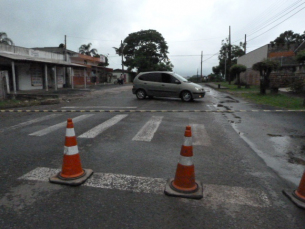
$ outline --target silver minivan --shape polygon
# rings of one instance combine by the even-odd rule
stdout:
[[[154,71],[152,72],[143,72],[138,74],[133,81],[133,85],[132,92],[136,95],[138,99],[145,99],[147,96],[151,98],[155,96],[158,97],[175,97],[180,98],[184,101],[190,101],[194,99],[202,98],[205,96],[205,92],[202,86],[191,82],[187,80],[183,77],[173,72],[161,71]]]

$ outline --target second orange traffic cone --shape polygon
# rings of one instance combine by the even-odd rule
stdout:
[[[291,191],[283,190],[283,193],[295,204],[299,207],[305,209],[305,169],[304,172],[300,182],[299,187],[295,190]]]
[[[164,191],[166,195],[173,196],[183,197],[187,198],[200,199],[203,197],[203,190],[201,182],[195,180],[195,176],[194,165],[192,161],[193,152],[192,139],[191,127],[187,125],[185,132],[185,139],[184,143],[181,148],[179,164],[177,166],[175,178],[169,180],[166,186]]]
[[[62,167],[62,171],[58,174],[50,178],[50,182],[55,183],[71,185],[79,185],[85,182],[94,172],[90,169],[82,169],[79,152],[78,149],[77,142],[74,129],[74,125],[70,117],[67,121],[66,135],[65,139],[64,154]]]

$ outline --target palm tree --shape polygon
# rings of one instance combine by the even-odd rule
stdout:
[[[4,32],[0,32],[0,43],[8,45],[14,45],[13,41],[9,38],[8,38],[6,33]]]
[[[115,49],[116,55],[117,53],[120,57],[121,56],[122,73],[123,75],[124,73],[124,66],[123,61],[124,49],[126,45],[126,44],[121,41],[120,47],[119,48],[113,47]]]
[[[121,56],[123,55],[123,51],[125,47],[126,44],[121,42],[121,43],[119,48],[113,47],[115,49],[116,55],[117,53],[120,57]]]
[[[79,51],[80,54],[82,54],[90,56],[94,56],[98,55],[98,53],[97,49],[90,49],[92,44],[92,43],[87,44],[89,45],[84,44],[80,46]]]

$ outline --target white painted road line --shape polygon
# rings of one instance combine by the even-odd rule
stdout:
[[[129,115],[125,114],[123,115],[117,115],[110,119],[95,127],[79,136],[79,138],[93,138],[100,134],[123,119]]]
[[[194,145],[210,146],[211,145],[211,141],[209,136],[206,130],[204,125],[202,124],[190,124],[192,129],[193,145]]]
[[[163,116],[152,116],[152,117],[141,129],[134,137],[132,140],[135,141],[145,141],[150,142],[152,139],[154,135],[154,134],[157,130],[163,118]]]
[[[266,194],[258,189],[250,188],[236,187],[221,185],[203,184],[204,191],[203,192],[203,199],[199,200],[192,200],[181,198],[177,198],[177,201],[180,201],[191,204],[204,207],[213,207],[226,204],[243,205],[262,208],[271,206],[271,202]],[[137,193],[143,193],[164,195],[164,189],[166,184],[166,180],[159,178],[140,177],[120,174],[102,173],[95,173],[82,185],[88,187],[119,190],[124,191],[129,191]],[[43,167],[39,167],[17,179],[26,180],[48,182],[50,177],[60,172],[60,169],[52,169]]]
[[[62,109],[135,109],[138,107],[121,107],[105,106],[69,106],[67,107],[62,107]]]
[[[50,115],[45,116],[38,118],[34,119],[21,123],[20,123],[16,125],[0,129],[0,133],[5,131],[14,130],[18,128],[24,127],[35,123],[43,121],[48,120],[55,117],[61,116],[61,114],[52,114]]]
[[[47,134],[64,127],[67,125],[67,121],[60,123],[46,128],[39,131],[32,133],[28,135],[35,136],[42,136]],[[76,123],[92,116],[94,115],[92,114],[88,114],[84,115],[81,115],[77,117],[72,119],[74,124],[75,123]]]

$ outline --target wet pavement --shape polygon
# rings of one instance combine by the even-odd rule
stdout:
[[[305,117],[303,112],[290,113],[282,112],[257,112],[255,116],[252,114],[244,112],[240,112],[236,113],[223,113],[233,128],[248,145],[262,158],[265,163],[275,171],[283,178],[295,185],[298,185],[304,170],[305,160]],[[213,102],[215,107],[220,109],[231,110],[277,110],[273,107],[253,104],[228,94],[217,91],[211,88],[207,89],[207,92],[215,99]]]

